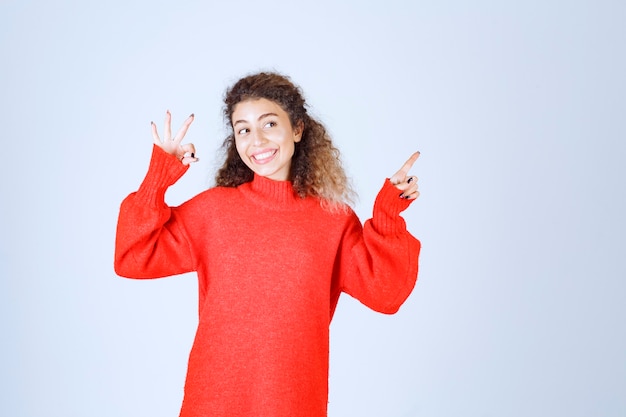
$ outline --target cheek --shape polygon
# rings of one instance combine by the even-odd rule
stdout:
[[[290,156],[291,157],[292,157],[295,151],[295,142],[292,140],[290,140],[286,142],[285,147],[287,149]]]
[[[245,144],[239,140],[235,140],[235,147],[237,151],[237,152],[242,159],[244,159],[245,153]]]
[[[290,159],[292,158],[295,152],[295,143],[291,142],[287,147],[288,153]]]

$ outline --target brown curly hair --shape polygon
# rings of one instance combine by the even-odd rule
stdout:
[[[324,126],[308,114],[306,103],[300,88],[293,84],[288,77],[277,73],[260,72],[241,79],[225,92],[223,114],[230,133],[222,145],[225,155],[225,161],[216,176],[216,186],[236,187],[253,179],[254,173],[242,160],[237,151],[232,124],[232,115],[236,105],[243,101],[265,98],[276,103],[288,114],[292,127],[303,124],[304,128],[301,140],[295,144],[295,149],[291,162],[290,179],[297,194],[301,197],[312,196],[320,198],[323,205],[332,209],[341,207],[353,202],[355,195],[342,166],[339,150],[334,146]]]

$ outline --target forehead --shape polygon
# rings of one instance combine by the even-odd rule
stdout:
[[[280,117],[288,117],[287,113],[282,108],[277,102],[263,98],[256,99],[249,99],[242,101],[235,105],[232,115],[232,122],[241,120],[250,121],[256,120],[261,116],[272,113],[277,115]]]

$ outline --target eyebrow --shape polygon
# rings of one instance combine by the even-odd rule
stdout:
[[[271,116],[275,116],[277,117],[279,116],[275,113],[269,112],[271,113],[266,113],[259,116],[257,120],[259,121],[263,119],[264,118]],[[244,120],[237,120],[237,121],[233,123],[233,127],[237,125],[239,123],[245,123],[248,121]]]

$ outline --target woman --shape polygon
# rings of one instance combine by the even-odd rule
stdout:
[[[119,275],[134,278],[154,278],[196,271],[199,279],[199,324],[189,359],[184,398],[180,416],[327,416],[329,325],[341,292],[346,292],[377,312],[395,313],[411,292],[416,281],[420,243],[407,232],[404,220],[398,215],[418,196],[417,179],[407,174],[420,153],[414,154],[398,172],[386,180],[375,202],[373,217],[363,225],[348,205],[352,193],[334,147],[323,126],[308,115],[301,92],[287,77],[272,73],[259,73],[241,79],[226,92],[224,114],[232,133],[225,140],[226,159],[216,178],[217,186],[203,192],[178,207],[168,207],[164,201],[165,191],[197,160],[194,145],[181,143],[194,118],[192,114],[173,138],[169,111],[166,116],[164,141],[160,139],[156,126],[152,124],[154,144],[149,170],[138,191],[128,196],[121,205],[116,241],[115,268]]]

